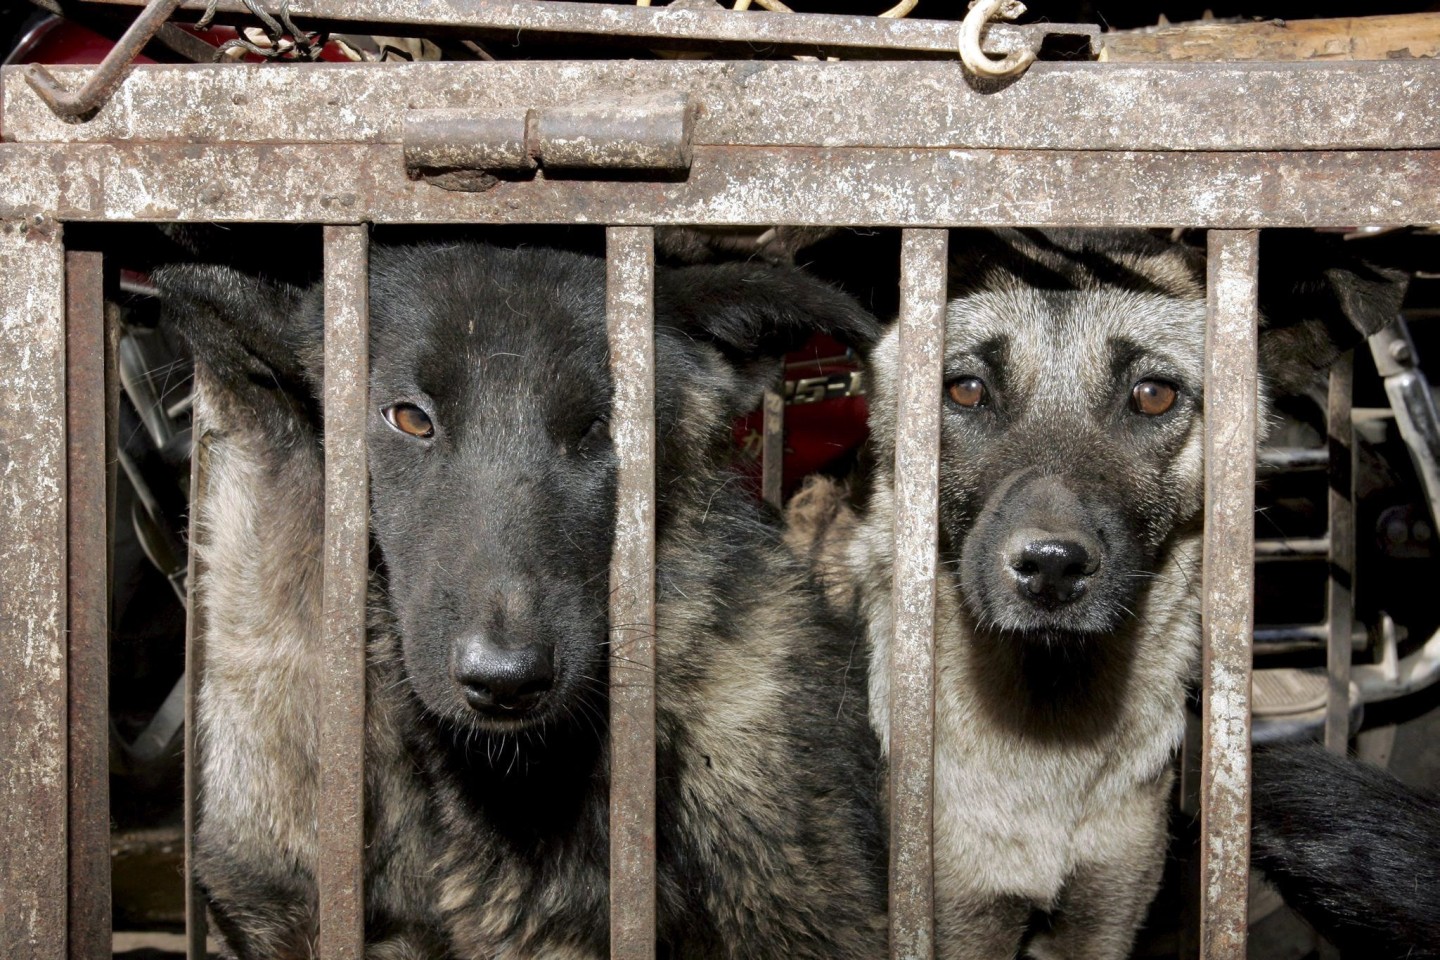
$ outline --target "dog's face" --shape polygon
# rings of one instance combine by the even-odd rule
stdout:
[[[1057,646],[1113,632],[1129,617],[1176,531],[1194,522],[1203,505],[1204,346],[1206,314],[1203,258],[1194,251],[1141,233],[1091,232],[957,234],[949,286],[942,407],[940,530],[942,557],[975,624],[992,637]],[[899,346],[893,333],[876,351],[876,425],[881,457],[892,457],[894,376]]]
[[[603,685],[608,563],[613,525],[616,462],[609,435],[611,387],[604,339],[604,266],[593,259],[550,254],[456,247],[400,250],[376,261],[373,280],[369,438],[373,535],[384,556],[390,601],[401,635],[407,675],[428,710],[455,723],[502,731],[543,723]]]
[[[462,732],[509,733],[573,720],[588,730],[606,681],[609,581],[618,464],[609,433],[612,397],[605,315],[605,266],[598,258],[554,251],[459,245],[375,249],[371,275],[369,450],[373,537],[383,557],[389,613],[399,631],[406,678],[428,713]],[[731,420],[754,406],[785,353],[818,329],[864,344],[878,336],[878,323],[842,294],[791,270],[736,265],[658,271],[656,279],[657,489],[662,499],[682,477],[705,476],[725,459]],[[171,321],[191,345],[201,365],[276,436],[309,436],[320,424],[315,404],[322,382],[321,295],[278,288],[218,268],[183,268],[157,273]]]

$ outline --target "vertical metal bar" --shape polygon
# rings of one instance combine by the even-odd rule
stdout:
[[[66,257],[66,407],[68,534],[68,625],[69,898],[70,960],[102,960],[112,955],[110,920],[108,661],[108,597],[106,348],[103,259],[99,252],[69,252]]]
[[[0,654],[7,663],[0,705],[0,880],[0,942],[7,958],[61,958],[67,955],[67,665],[66,652],[67,592],[65,267],[61,227],[52,221],[13,220],[0,224],[0,404],[13,415],[0,418],[0,447],[7,461],[0,475],[0,544]]]
[[[1348,749],[1350,700],[1349,696],[1352,650],[1353,600],[1355,567],[1354,470],[1355,449],[1352,430],[1353,352],[1347,352],[1333,366],[1329,375],[1327,410],[1329,458],[1329,571],[1327,597],[1328,607],[1328,695],[1325,728],[1325,742],[1327,749],[1344,755]]]
[[[325,627],[325,670],[321,714],[322,741],[319,894],[320,956],[325,960],[361,960],[363,954],[364,740],[366,601],[369,571],[369,509],[366,431],[369,404],[368,343],[368,229],[365,225],[327,226],[324,232],[324,369],[325,499],[323,616]]]
[[[890,956],[898,960],[928,960],[934,953],[933,831],[934,655],[941,399],[943,387],[944,333],[948,247],[948,231],[909,228],[903,232],[901,265],[900,352],[895,474],[894,569],[893,600],[896,614],[890,655],[889,776],[891,830],[890,871]]]
[[[208,438],[201,432],[200,405],[198,397],[192,431],[191,471],[190,476],[186,605],[187,611],[185,644],[184,819],[186,960],[207,960],[207,919],[205,898],[196,878],[194,837],[202,801],[199,723],[197,704],[205,669],[205,603],[206,571],[203,559],[203,528],[200,522],[207,494],[208,478],[207,464]]]
[[[762,491],[762,497],[765,502],[778,509],[783,505],[784,413],[783,372],[778,392],[774,387],[765,389],[763,399]]]
[[[67,798],[66,621],[65,264],[60,224],[51,221],[13,220],[0,223],[0,405],[0,448],[6,461],[0,479],[0,656],[5,663],[0,689],[0,929],[0,950],[8,960],[61,960],[67,956]]]
[[[1258,232],[1212,230],[1209,234],[1208,321],[1206,335],[1205,428],[1205,503],[1202,618],[1204,646],[1202,699],[1205,739],[1202,761],[1201,808],[1202,851],[1201,956],[1205,960],[1244,960],[1246,955],[1249,864],[1250,801],[1250,714],[1254,592],[1254,490],[1257,450],[1257,300]]]
[[[655,955],[655,705],[654,694],[655,552],[654,296],[654,229],[612,227],[607,230],[607,321],[614,388],[612,435],[619,462],[616,529],[611,571],[610,723],[611,727],[610,886],[611,955],[614,960],[651,960]]]

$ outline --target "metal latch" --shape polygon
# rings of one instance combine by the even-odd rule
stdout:
[[[402,137],[408,175],[451,190],[484,191],[501,180],[531,177],[538,170],[563,171],[571,175],[598,172],[652,173],[663,177],[689,171],[692,157],[692,126],[697,107],[687,94],[665,93],[603,102],[532,108],[521,113],[478,116],[472,111],[451,109],[411,111],[405,118]]]

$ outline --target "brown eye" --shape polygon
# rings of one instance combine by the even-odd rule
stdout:
[[[388,423],[398,431],[417,438],[428,438],[434,436],[434,426],[428,415],[419,407],[412,404],[401,403],[386,407],[382,412]]]
[[[978,378],[972,377],[964,377],[951,382],[947,388],[949,399],[961,407],[972,408],[983,405],[987,398],[987,391],[984,382]]]
[[[1158,380],[1142,380],[1132,388],[1132,403],[1136,412],[1149,416],[1157,416],[1165,413],[1173,407],[1177,398],[1177,391],[1174,385]]]

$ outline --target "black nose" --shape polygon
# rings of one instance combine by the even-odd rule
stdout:
[[[477,710],[523,711],[536,705],[552,687],[554,679],[553,659],[549,648],[533,645],[510,649],[499,647],[482,638],[466,638],[458,641],[453,670],[453,675],[469,705]]]
[[[1098,550],[1077,540],[1052,538],[1026,541],[1010,558],[1010,565],[1022,595],[1040,604],[1050,606],[1070,603],[1082,596],[1086,588],[1086,578],[1095,573],[1099,567]]]

